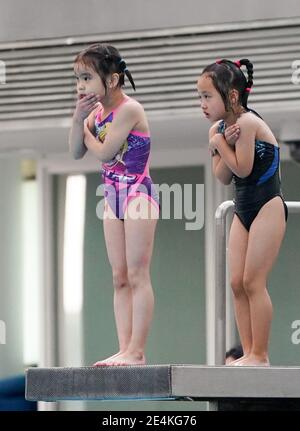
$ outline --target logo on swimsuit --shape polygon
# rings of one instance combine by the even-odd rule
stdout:
[[[6,344],[6,325],[4,321],[0,320],[0,344]]]
[[[298,85],[300,84],[300,60],[294,60],[292,64],[292,75],[291,80],[293,84]]]
[[[299,344],[300,344],[300,320],[296,320],[292,322],[291,327],[293,329],[295,329],[296,330],[292,333],[291,338],[292,343],[296,345]]]
[[[5,62],[0,60],[0,84],[6,84],[6,66]]]
[[[101,173],[107,178],[111,180],[112,181],[124,183],[129,184],[133,184],[135,183],[137,179],[137,175],[135,175],[127,174],[129,175],[121,174],[111,171],[106,171],[103,169],[102,168]]]

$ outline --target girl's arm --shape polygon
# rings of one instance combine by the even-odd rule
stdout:
[[[73,158],[77,160],[82,158],[84,156],[87,151],[87,149],[84,143],[84,120],[78,119],[73,117],[71,129],[69,135],[69,149],[73,156]]]
[[[90,94],[81,99],[77,101],[76,108],[73,115],[71,129],[69,135],[69,149],[75,159],[79,159],[83,157],[87,151],[87,148],[84,143],[84,130],[85,122],[88,127],[92,129],[93,125],[92,116],[94,120],[94,113],[97,107],[97,96]],[[88,115],[90,117],[87,119]]]
[[[97,140],[86,126],[84,130],[84,144],[95,156],[95,157],[103,162],[108,162],[116,155],[127,138],[130,132],[136,125],[144,114],[143,108],[136,102],[132,103],[130,102],[123,105],[117,113],[107,132],[104,142],[102,143]]]
[[[212,139],[212,143],[220,155],[221,158],[230,170],[236,175],[241,178],[247,177],[252,171],[254,159],[254,147],[257,125],[253,119],[250,116],[238,118],[237,123],[240,127],[240,135],[235,144],[235,152],[228,144],[222,134],[215,134]]]
[[[231,183],[232,177],[233,176],[232,172],[224,162],[218,152],[214,151],[216,152],[212,152],[212,167],[213,173],[218,179],[221,183],[225,185],[229,185]],[[215,126],[214,124],[209,131],[209,139],[211,140],[213,136],[217,133],[218,126],[218,122]]]

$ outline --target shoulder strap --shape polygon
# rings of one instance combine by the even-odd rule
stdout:
[[[218,126],[217,134],[218,133],[224,134],[225,132],[225,121],[223,120],[221,120]]]

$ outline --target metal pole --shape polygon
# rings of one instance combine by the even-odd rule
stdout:
[[[224,201],[217,209],[215,215],[216,228],[215,269],[215,281],[216,279],[215,289],[215,365],[222,365],[225,363],[226,343],[226,217],[229,212],[234,206],[234,201]],[[288,201],[286,204],[291,214],[300,213],[300,202],[292,201]]]
[[[286,201],[286,204],[288,208],[289,212],[289,213],[293,214],[298,213],[300,212],[300,202],[294,201]]]
[[[216,228],[216,246],[215,248],[216,252],[215,259],[216,271],[215,278],[216,282],[215,287],[215,365],[223,365],[225,361],[226,337],[226,218],[228,211],[234,207],[233,201],[224,201],[217,209],[215,214]]]

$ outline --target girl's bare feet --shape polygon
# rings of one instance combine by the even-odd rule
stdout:
[[[93,366],[118,366],[139,365],[145,365],[146,361],[145,357],[143,353],[139,353],[131,352],[125,351],[127,352],[120,353],[109,358],[103,361],[96,362]]]
[[[146,360],[144,355],[142,354],[130,354],[125,352],[124,354],[118,356],[114,359],[110,365],[117,366],[137,365],[144,365],[146,364]]]
[[[98,361],[93,364],[93,366],[105,366],[110,365],[111,361],[115,359],[117,357],[123,353],[120,350],[119,352],[103,360]]]
[[[232,361],[231,362],[226,364],[226,366],[234,366],[236,365],[241,361],[245,359],[250,355],[248,354],[246,354],[241,357]]]
[[[270,363],[268,357],[264,356],[262,356],[262,357],[251,354],[249,354],[249,355],[233,365],[238,366],[270,366]]]

